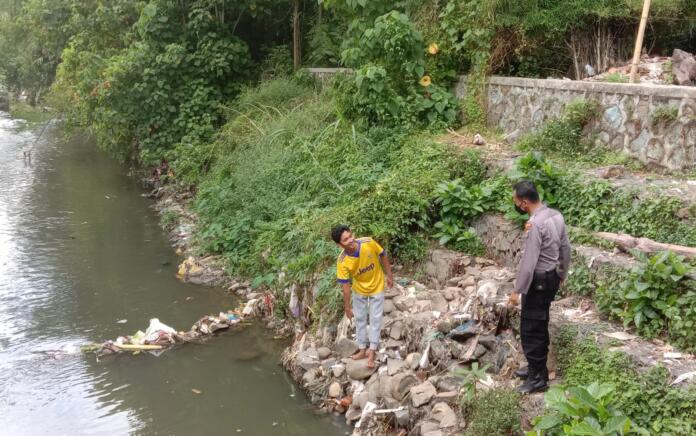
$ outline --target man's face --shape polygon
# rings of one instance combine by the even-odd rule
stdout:
[[[344,231],[341,236],[339,246],[345,250],[354,251],[357,245],[351,231]]]
[[[529,209],[529,204],[527,200],[525,199],[521,199],[514,194],[513,195],[513,202],[515,206],[516,211],[521,214],[525,214],[528,213]]]

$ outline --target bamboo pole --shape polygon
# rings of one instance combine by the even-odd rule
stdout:
[[[630,73],[630,83],[637,83],[637,73],[638,65],[642,48],[645,29],[650,8],[651,0],[644,0],[644,2],[636,41]]]

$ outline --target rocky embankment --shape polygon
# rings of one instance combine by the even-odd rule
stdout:
[[[157,200],[155,207],[162,216],[177,216],[167,227],[172,244],[184,259],[177,272],[181,279],[190,282],[225,287],[242,300],[240,310],[243,317],[263,319],[268,327],[284,335],[295,334],[295,341],[284,353],[282,363],[315,405],[325,412],[341,415],[355,427],[355,435],[402,434],[438,436],[462,433],[467,424],[459,408],[465,388],[463,375],[475,364],[486,369],[486,376],[475,384],[479,390],[501,387],[513,388],[518,382],[512,378],[512,372],[525,363],[515,332],[518,324],[518,311],[505,305],[514,278],[513,265],[519,253],[520,231],[499,217],[486,216],[476,223],[476,229],[497,261],[471,257],[447,250],[435,250],[429,253],[422,282],[398,276],[394,288],[386,291],[381,347],[376,368],[367,368],[366,360],[354,361],[349,357],[358,349],[354,339],[354,327],[345,318],[338,324],[318,325],[318,320],[306,330],[306,320],[273,318],[275,301],[272,292],[251,289],[248,282],[235,280],[225,273],[222,260],[216,256],[196,256],[191,234],[197,218],[184,207],[189,196],[156,186],[148,195]],[[662,364],[669,370],[675,384],[687,385],[696,373],[696,359],[658,340],[644,340],[601,318],[590,298],[568,297],[554,302],[551,311],[552,346],[549,361],[550,376],[556,379],[553,338],[562,326],[570,324],[592,331],[598,343],[631,356],[640,369]],[[629,266],[622,254],[586,251],[576,246],[574,264],[585,263],[590,267],[598,263]],[[523,398],[521,421],[523,428],[529,428],[529,421],[543,411],[543,393]]]
[[[354,340],[354,328],[345,318],[337,327],[327,326],[301,335],[282,357],[286,368],[308,393],[312,401],[328,412],[343,414],[348,422],[356,424],[354,434],[384,434],[387,428],[407,430],[430,436],[459,434],[465,426],[459,404],[464,374],[474,362],[488,367],[488,378],[478,382],[482,390],[510,381],[510,374],[523,362],[510,323],[510,317],[506,308],[507,296],[512,289],[513,271],[496,266],[491,260],[470,257],[444,250],[434,250],[427,265],[428,285],[401,278],[392,290],[387,290],[381,342],[376,368],[368,368],[365,360],[355,361],[350,357],[358,348]]]

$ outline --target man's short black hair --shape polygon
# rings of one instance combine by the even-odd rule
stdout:
[[[535,185],[532,181],[523,180],[515,184],[514,187],[515,195],[519,198],[528,200],[534,203],[538,202],[540,199],[539,194]]]
[[[334,242],[338,244],[340,243],[342,234],[347,231],[350,231],[349,227],[345,225],[338,225],[334,227],[333,227],[331,231],[331,237]]]

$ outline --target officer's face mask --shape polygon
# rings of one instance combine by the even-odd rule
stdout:
[[[517,202],[513,200],[515,209],[519,214],[527,214],[528,212],[521,207],[519,204],[524,205],[524,201],[520,202],[520,204],[517,203]]]

